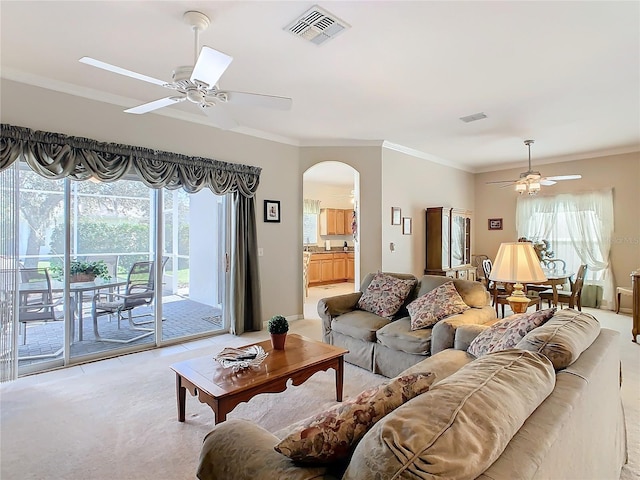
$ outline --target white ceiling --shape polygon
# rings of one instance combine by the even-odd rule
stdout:
[[[210,17],[213,23],[201,36],[201,43],[235,57],[220,81],[220,88],[292,97],[293,109],[285,112],[229,105],[223,105],[242,126],[237,131],[303,146],[322,145],[387,145],[473,172],[479,172],[526,164],[527,154],[523,141],[533,137],[532,158],[535,164],[640,150],[640,3],[635,1],[575,2],[535,1],[466,2],[448,1],[320,1],[319,5],[352,26],[320,47],[296,37],[282,29],[315,3],[302,1],[191,1],[41,1],[1,1],[1,77],[121,105],[123,109],[167,96],[167,89],[80,64],[77,59],[85,55],[169,82],[174,67],[194,63],[194,38],[181,16],[188,10],[199,10]],[[164,114],[192,122],[208,122],[192,104],[179,104],[146,115]],[[458,118],[483,111],[487,118],[467,125]]]

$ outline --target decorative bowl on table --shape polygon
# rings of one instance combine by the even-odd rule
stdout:
[[[224,368],[231,368],[235,371],[251,367],[257,367],[263,362],[268,355],[260,345],[253,345],[248,347],[238,348],[226,347],[214,357]]]

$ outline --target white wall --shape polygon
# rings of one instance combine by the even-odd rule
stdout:
[[[385,148],[382,152],[382,267],[384,271],[412,273],[420,278],[424,273],[426,258],[425,209],[429,207],[443,206],[474,210],[474,175],[467,172]],[[391,207],[400,207],[402,217],[412,217],[412,235],[403,235],[402,225],[391,225]],[[395,244],[395,251],[391,252],[389,243]]]

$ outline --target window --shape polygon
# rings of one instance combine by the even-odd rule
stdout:
[[[516,217],[518,236],[534,240],[548,239],[554,252],[554,258],[564,259],[568,269],[576,272],[581,264],[587,264],[587,275],[584,283],[602,286],[603,292],[603,306],[613,306],[613,287],[612,272],[609,261],[609,254],[613,229],[613,201],[612,190],[579,194],[564,194],[547,197],[518,197]]]
[[[303,213],[303,241],[304,245],[313,245],[317,244],[318,232],[318,215],[314,213]]]

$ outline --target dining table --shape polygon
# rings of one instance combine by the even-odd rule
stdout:
[[[542,269],[548,280],[536,283],[531,283],[535,285],[538,284],[547,285],[551,286],[553,294],[553,298],[552,302],[553,306],[557,307],[558,303],[558,285],[563,285],[576,273],[568,270],[550,269],[546,269]]]
[[[87,292],[96,292],[107,289],[112,290],[127,284],[127,277],[113,277],[109,279],[96,278],[95,280],[86,282],[75,282],[70,284],[70,291],[72,295],[70,313],[71,311],[71,339],[73,343],[75,336],[75,319],[78,318],[78,341],[83,341],[83,311],[82,307],[83,299],[83,294]],[[33,282],[29,283],[21,283],[18,291],[22,294],[39,293],[46,293],[49,289],[45,282]],[[57,280],[51,280],[51,289],[52,293],[60,293],[64,291],[64,282]]]

